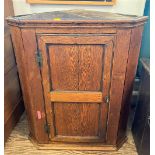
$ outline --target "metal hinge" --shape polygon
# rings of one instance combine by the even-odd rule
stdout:
[[[47,122],[46,122],[44,126],[44,129],[47,134],[51,133],[50,132],[50,128]]]
[[[42,67],[42,55],[40,50],[39,49],[36,53],[36,60],[37,62],[39,67]]]

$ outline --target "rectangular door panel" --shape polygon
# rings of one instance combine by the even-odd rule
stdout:
[[[74,45],[51,45],[53,46],[49,46],[49,53],[50,61],[49,63],[50,67],[52,90],[78,90],[78,47]]]
[[[66,104],[61,103],[58,103],[54,104],[55,121],[56,125],[56,135],[67,136],[98,136],[98,131],[99,109],[99,104],[85,103],[87,104],[81,103],[83,104],[75,103],[64,103]]]
[[[104,51],[104,46],[102,45],[81,45],[77,46],[79,47],[79,90],[81,91],[85,90],[94,91],[101,91],[101,87],[102,77],[101,77],[103,72],[102,68],[103,68]]]

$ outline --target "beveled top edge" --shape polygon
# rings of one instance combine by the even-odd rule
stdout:
[[[111,24],[116,23],[132,23],[132,24],[140,22],[144,22],[147,20],[147,16],[140,16],[126,15],[115,13],[104,12],[85,10],[69,10],[65,11],[57,11],[51,12],[39,13],[23,15],[8,17],[7,20],[8,24],[13,23],[20,25],[25,24],[23,25],[30,24],[53,24],[65,24],[70,23],[74,24],[78,23],[107,23]]]

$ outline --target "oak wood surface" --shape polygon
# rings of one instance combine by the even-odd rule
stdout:
[[[116,44],[113,61],[112,78],[111,82],[110,97],[110,107],[108,119],[107,136],[107,143],[110,144],[116,144],[117,133],[118,131],[118,127],[120,116],[121,105],[120,104],[122,100],[122,96],[124,85],[125,76],[127,61],[128,57],[128,53],[130,44],[130,38],[131,30],[121,30],[121,29],[117,31],[117,35],[116,40],[115,39]]]
[[[44,106],[44,98],[43,94],[42,81],[40,71],[36,62],[36,57],[37,47],[36,42],[37,42],[34,29],[27,29],[21,31],[22,35],[23,43],[24,53],[26,52],[26,54],[24,54],[24,58],[25,64],[24,64],[26,68],[25,68],[27,79],[27,84],[29,88],[30,98],[31,98],[31,102],[30,106],[32,106],[31,109],[33,113],[32,112],[32,116],[35,122],[35,133],[37,136],[37,140],[41,142],[45,142],[45,140],[47,144],[48,140],[48,135],[44,130],[44,126],[46,122],[46,118],[45,116],[46,112]],[[38,119],[37,116],[37,112],[38,110],[41,114],[41,119]],[[39,128],[39,130],[36,129]]]
[[[20,75],[25,104],[28,112],[31,137],[40,143],[48,143],[55,146],[59,144],[66,148],[70,148],[69,144],[76,143],[77,146],[82,146],[85,150],[91,142],[97,151],[102,146],[116,146],[122,143],[126,138],[126,134],[124,128],[127,124],[128,106],[129,95],[131,91],[131,87],[136,69],[142,30],[146,17],[129,16],[117,14],[105,13],[90,11],[73,10],[67,11],[28,15],[9,18],[7,22],[11,25],[14,46],[15,46],[18,68]],[[36,53],[40,52],[42,57],[42,65],[39,67],[36,61]],[[99,94],[99,101],[97,97],[94,102],[90,102],[94,96],[94,92]],[[46,122],[49,128],[48,134],[43,128]],[[59,21],[55,20],[56,16],[62,19]],[[88,92],[93,93],[88,99]],[[80,95],[81,91],[85,93]],[[79,145],[80,141],[83,144]]]
[[[59,44],[64,45],[68,44],[72,45],[77,44],[82,45],[94,45],[105,44],[111,41],[112,39],[113,41],[114,36],[112,35],[107,35],[101,34],[95,35],[97,34],[92,35],[88,34],[79,35],[75,34],[77,35],[72,34],[68,35],[63,34],[65,35],[60,34],[62,35],[56,34],[58,35],[53,34],[49,35],[43,34],[41,35],[42,36],[38,35],[38,38],[44,40],[42,41],[46,43]],[[86,46],[84,47],[85,49],[86,47]],[[78,47],[73,47],[76,48]],[[89,48],[88,46],[87,47]]]
[[[44,43],[42,39],[38,39],[38,47],[40,51],[41,49],[42,53],[42,57],[44,58],[42,64],[43,62],[43,65],[41,69],[42,85],[43,86],[44,100],[45,103],[43,104],[45,105],[46,117],[50,132],[48,136],[49,136],[50,139],[54,137],[55,135],[54,122],[55,124],[54,119],[54,114],[53,105],[51,105],[50,96],[49,98],[49,93],[51,90],[50,76],[49,76],[50,74],[48,66],[48,61],[49,57],[47,57],[46,48],[46,44]]]
[[[51,140],[57,139],[54,135],[63,135],[67,134],[68,138],[73,135],[76,136],[82,135],[84,133],[89,135],[89,131],[96,135],[93,131],[94,128],[98,132],[97,136],[101,137],[102,140],[105,135],[106,128],[107,110],[108,106],[105,106],[104,98],[108,94],[110,87],[111,65],[114,45],[111,40],[115,37],[109,35],[105,36],[99,35],[100,36],[86,35],[76,35],[78,36],[66,35],[62,36],[58,35],[38,35],[39,43],[39,48],[43,55],[43,59],[42,76],[45,78],[43,82],[44,86],[44,90],[46,90],[45,95],[48,101],[45,104],[46,107],[50,112],[47,121],[52,123],[52,125],[49,123],[52,129],[52,133]],[[101,92],[100,95],[100,99],[94,99],[93,95],[86,100],[88,94],[87,92],[79,95],[79,92],[75,94],[75,91],[99,91],[103,91],[103,97]],[[64,93],[67,94],[65,91],[70,91],[70,94],[74,95],[74,97],[71,96],[73,101],[67,96],[59,92],[59,97],[61,94],[61,99],[57,97],[58,91],[64,91]],[[53,102],[51,106],[51,110],[49,110],[50,102],[49,98],[46,94],[51,90],[56,90],[57,92],[51,92],[51,98]],[[97,103],[102,101],[102,105],[92,104],[85,103],[86,102],[93,101]],[[79,101],[80,95],[83,95],[84,100]],[[55,103],[55,98],[57,102],[65,102],[69,101],[70,103]],[[89,126],[90,122],[95,122],[92,127]],[[73,141],[77,137],[69,139]],[[72,102],[82,102],[84,103],[74,103]],[[96,50],[98,54],[94,54]],[[106,120],[102,123],[102,119]],[[80,129],[82,125],[84,129]],[[95,44],[102,44],[100,45],[93,45]],[[106,47],[103,47],[105,43]],[[93,117],[97,119],[93,120]]]
[[[133,87],[133,84],[135,77],[138,61],[141,44],[142,33],[143,31],[143,27],[137,27],[131,31],[130,47],[129,49],[127,65],[126,70],[126,76],[125,80],[123,93],[122,100],[120,121],[119,125],[118,140],[122,139],[126,134],[127,124],[128,117],[130,108],[130,100]]]
[[[102,102],[102,92],[98,92],[82,91],[54,91],[50,92],[51,103],[52,102],[72,102],[70,103],[75,102],[98,102],[96,103]]]
[[[33,106],[29,104],[31,103],[30,101],[28,89],[26,72],[25,70],[26,66],[24,64],[24,50],[22,40],[21,32],[19,28],[15,27],[11,27],[10,30],[12,35],[12,39],[15,52],[16,59],[17,63],[18,73],[19,71],[19,76],[21,83],[21,84],[23,95],[25,107],[28,115],[29,124],[30,122],[29,127],[30,133],[34,136],[35,136],[34,129],[35,131],[34,124],[32,115],[33,111],[32,113],[32,108],[29,107]]]
[[[80,33],[85,34],[112,34],[116,33],[116,29],[115,27],[111,27],[102,25],[103,26],[97,26],[97,28],[96,30],[96,26],[79,26],[81,27],[77,26],[50,26],[50,29],[48,25],[46,28],[46,29],[42,27],[43,28],[37,28],[36,31],[37,34],[42,33],[42,34],[47,33],[51,34],[54,33],[60,34],[58,33],[65,34],[82,34]]]
[[[74,91],[78,90],[78,73],[77,75],[78,69],[78,47],[74,45],[53,45],[49,46],[49,57],[50,57],[49,61],[50,61],[49,63],[51,70],[50,69],[51,75],[51,89],[54,90],[70,90]],[[64,38],[60,37],[59,41],[57,41],[57,37],[50,37],[49,35],[48,39],[46,39],[47,37],[45,36],[44,42],[49,43],[53,43],[55,39],[55,44],[59,44],[62,41],[66,39]],[[71,43],[66,41],[66,44]]]

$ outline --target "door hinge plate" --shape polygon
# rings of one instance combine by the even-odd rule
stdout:
[[[42,55],[40,50],[39,49],[36,53],[36,60],[39,67],[42,67]]]

